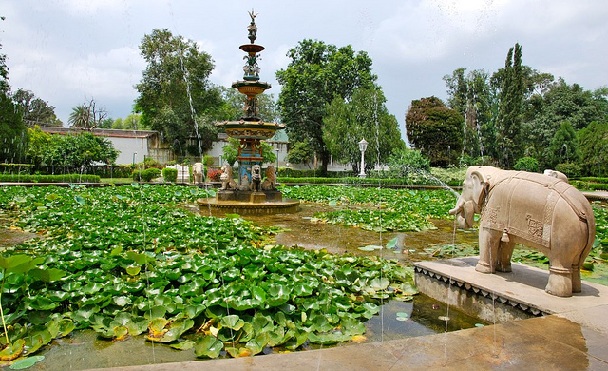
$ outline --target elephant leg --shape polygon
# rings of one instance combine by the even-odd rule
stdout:
[[[476,266],[476,271],[483,273],[494,273],[496,269],[498,260],[498,253],[500,242],[501,233],[484,227],[480,227],[479,234],[479,244],[480,258]]]
[[[515,244],[514,242],[500,242],[498,253],[498,259],[496,267],[496,270],[500,272],[512,272],[511,265],[511,259]]]
[[[572,296],[573,288],[573,274],[572,265],[563,264],[560,262],[551,261],[551,266],[549,270],[549,279],[545,289],[546,292],[553,295],[561,297],[568,297]]]
[[[580,270],[580,266],[577,264],[573,264],[572,267],[572,292],[575,293],[580,293],[582,289],[581,284]]]

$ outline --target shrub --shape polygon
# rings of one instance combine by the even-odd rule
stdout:
[[[220,181],[220,177],[222,173],[220,169],[213,168],[209,168],[207,174],[207,179],[214,182],[218,182]]]
[[[143,162],[145,168],[149,168],[154,167],[158,168],[160,167],[160,163],[153,158],[149,157],[145,157]],[[160,175],[160,172],[159,173]]]
[[[581,166],[579,164],[571,163],[564,163],[556,165],[556,170],[557,170],[563,173],[569,178],[576,178],[581,176],[582,170]]]
[[[210,167],[214,165],[215,160],[213,156],[209,155],[204,155],[202,160],[202,164],[207,167]]]
[[[40,175],[18,174],[0,174],[0,182],[19,183],[100,183],[100,177],[96,175],[84,174],[73,174],[51,175]]]
[[[153,179],[161,176],[161,170],[157,168],[153,167],[145,169],[141,172],[141,177],[142,181],[149,182]]]
[[[178,172],[176,168],[168,167],[166,167],[162,169],[162,175],[163,179],[167,182],[176,182],[177,178]]]
[[[521,157],[514,166],[514,169],[517,170],[533,172],[539,172],[540,169],[538,160],[532,157]]]

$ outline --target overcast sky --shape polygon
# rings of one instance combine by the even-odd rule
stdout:
[[[0,16],[7,17],[0,25],[1,53],[6,53],[11,89],[26,88],[53,106],[58,117],[65,123],[73,107],[83,104],[92,98],[114,118],[126,117],[132,110],[133,101],[139,95],[134,87],[140,80],[145,65],[138,50],[142,37],[156,29],[169,29],[172,33],[194,41],[215,60],[215,67],[211,77],[213,83],[228,87],[236,80],[242,79],[243,53],[237,47],[248,42],[246,28],[250,20],[248,11],[256,9],[258,30],[256,43],[265,46],[259,61],[261,79],[274,85],[268,92],[277,96],[281,89],[275,79],[275,71],[288,66],[287,51],[303,39],[315,39],[339,47],[350,45],[356,50],[367,50],[373,62],[372,68],[388,100],[387,105],[404,132],[404,116],[412,100],[434,95],[446,99],[444,76],[458,68],[483,69],[491,73],[503,66],[508,49],[518,42],[523,48],[523,64],[565,79],[568,84],[577,83],[589,91],[608,85],[608,1],[600,0],[310,0],[224,0],[220,1],[168,0],[0,0]]]

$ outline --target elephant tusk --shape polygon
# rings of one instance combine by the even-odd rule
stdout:
[[[448,211],[450,215],[455,215],[461,212],[463,208],[462,204],[454,208]]]

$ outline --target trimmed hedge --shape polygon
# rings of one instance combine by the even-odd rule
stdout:
[[[133,171],[132,176],[133,180],[138,181],[150,182],[153,179],[157,178],[161,176],[161,169],[155,168],[156,167],[152,167],[150,168],[144,169],[143,171],[137,170]]]
[[[175,168],[172,168],[166,167],[162,169],[162,175],[163,179],[167,182],[171,182],[175,183],[177,180],[178,170]]]
[[[8,174],[0,174],[0,182],[15,183],[100,183],[101,179],[98,175],[82,174],[73,174],[51,175]]]

